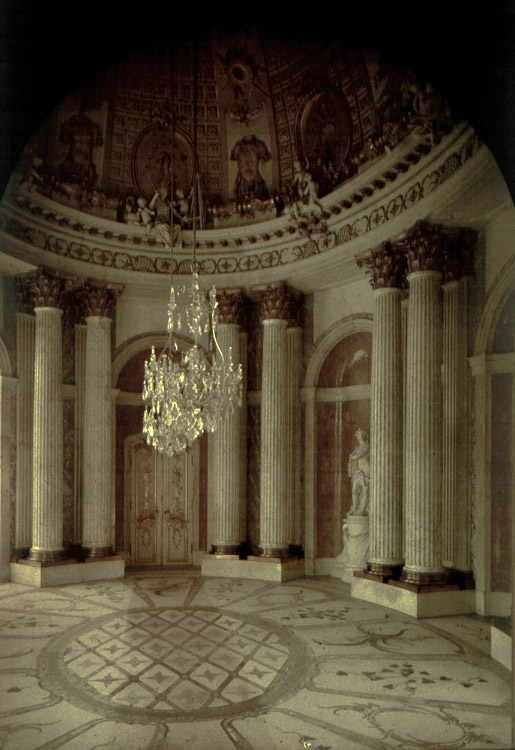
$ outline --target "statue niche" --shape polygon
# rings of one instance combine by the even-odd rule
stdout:
[[[355,572],[359,572],[365,570],[369,547],[369,522],[368,511],[370,495],[370,448],[368,434],[359,427],[354,434],[358,444],[349,456],[348,463],[348,474],[351,480],[352,496],[352,505],[343,523],[343,551],[336,559],[335,573],[345,581],[350,582]]]

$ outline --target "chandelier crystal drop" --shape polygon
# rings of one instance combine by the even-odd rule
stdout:
[[[145,364],[143,399],[145,405],[143,429],[147,441],[153,448],[170,456],[184,453],[204,431],[213,432],[221,421],[241,405],[242,391],[242,365],[234,366],[231,350],[225,357],[219,347],[216,335],[216,292],[213,286],[208,296],[200,289],[197,273],[193,273],[191,287],[171,287],[168,309],[168,330],[170,334],[170,346],[167,354],[165,349],[158,358],[153,347],[150,359]],[[194,343],[186,352],[179,352],[176,343],[171,344],[173,332],[180,331],[192,337]],[[198,341],[207,334],[216,348],[209,356]]]

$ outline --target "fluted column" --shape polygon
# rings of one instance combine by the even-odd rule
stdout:
[[[442,337],[441,278],[440,270],[443,241],[441,233],[437,227],[421,224],[410,235],[407,242],[408,276],[410,295],[407,340],[406,424],[405,457],[404,543],[405,563],[401,578],[404,582],[420,585],[443,582],[445,578],[442,562],[442,445],[441,441],[442,421],[441,359]]]
[[[213,554],[237,554],[241,543],[245,541],[246,519],[246,494],[244,489],[242,465],[244,458],[242,454],[242,444],[243,418],[242,407],[236,407],[233,412],[220,421],[214,434],[214,444],[216,472],[216,486],[214,500],[214,525],[212,549]],[[240,326],[244,324],[245,306],[244,298],[239,290],[226,290],[217,296],[219,313],[217,335],[219,345],[224,357],[231,357],[235,367],[241,362],[240,343]]]
[[[286,496],[287,512],[289,523],[288,542],[291,550],[298,553],[300,549],[300,453],[301,449],[300,436],[300,378],[302,343],[301,312],[300,302],[301,298],[290,295],[290,315],[286,335],[286,398],[287,414],[285,422],[285,433],[284,437],[286,470]]]
[[[33,479],[32,475],[33,445],[34,383],[35,339],[35,318],[34,314],[16,313],[16,362],[18,382],[18,395],[16,403],[16,500],[15,523],[15,547],[17,552],[26,551],[32,546],[32,506],[33,500],[32,493]]]
[[[290,519],[287,498],[287,469],[285,445],[285,426],[288,418],[287,397],[287,335],[289,294],[284,284],[269,286],[262,299],[261,310],[263,329],[263,354],[261,410],[260,535],[260,553],[264,556],[287,557],[289,550]]]
[[[402,506],[403,492],[402,469],[403,377],[401,308],[401,290],[402,258],[396,249],[387,243],[372,251],[370,259],[363,263],[370,268],[374,302],[371,386],[371,448],[370,501],[369,512],[370,547],[366,572],[383,577],[398,576],[403,562],[402,539]]]
[[[62,491],[63,469],[63,414],[62,391],[62,312],[60,308],[64,282],[59,276],[38,269],[30,282],[35,305],[35,370],[33,426],[33,526],[32,545],[29,555],[29,559],[43,562],[54,561],[66,557],[63,545],[63,504]]]
[[[86,284],[82,291],[82,298],[87,329],[86,342],[84,404],[84,431],[83,452],[84,462],[83,485],[83,549],[87,557],[104,557],[112,554],[111,529],[111,488],[111,419],[112,415],[111,392],[111,310],[114,300],[114,292],[106,285]]]
[[[82,542],[83,520],[83,497],[84,463],[83,457],[84,443],[84,417],[86,370],[86,339],[87,329],[85,324],[75,324],[75,382],[76,386],[75,405],[75,428],[74,479],[74,544],[80,546]]]

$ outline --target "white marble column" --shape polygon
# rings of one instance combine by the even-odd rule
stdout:
[[[220,555],[234,555],[238,553],[241,544],[245,541],[246,521],[246,494],[243,482],[242,463],[244,459],[242,452],[242,438],[243,420],[242,407],[236,407],[233,412],[220,421],[214,434],[214,444],[216,473],[215,477],[216,487],[214,499],[214,517],[212,547],[212,553]],[[244,298],[239,290],[221,292],[217,297],[219,314],[217,332],[218,343],[225,358],[231,357],[235,368],[241,363],[240,348],[240,326],[244,321]]]
[[[87,330],[86,335],[85,387],[84,400],[84,434],[83,449],[84,463],[83,486],[83,535],[82,544],[84,552],[88,557],[105,557],[112,554],[111,529],[112,504],[111,499],[112,484],[111,471],[111,421],[112,417],[111,388],[111,322],[110,313],[114,298],[112,291],[106,286],[86,285],[83,290],[83,300]]]
[[[407,340],[406,425],[405,454],[404,545],[405,563],[401,578],[404,582],[419,585],[445,582],[445,575],[442,565],[442,388],[441,384],[442,340],[441,275],[439,268],[442,251],[442,239],[438,228],[425,225],[417,228],[408,241],[409,285],[410,295]]]
[[[75,382],[76,386],[75,403],[75,442],[74,465],[74,544],[80,546],[82,542],[83,518],[83,497],[84,463],[83,451],[84,447],[84,415],[86,371],[86,335],[87,329],[85,324],[75,324]]]
[[[263,356],[262,379],[261,419],[260,524],[260,552],[262,556],[287,557],[289,553],[289,536],[291,527],[287,499],[287,486],[288,478],[287,455],[285,447],[285,427],[288,419],[287,396],[287,334],[289,295],[285,285],[280,284],[269,287],[263,296],[261,310],[263,329]]]
[[[371,270],[374,304],[373,333],[372,338],[370,488],[369,524],[370,546],[367,561],[367,572],[385,578],[399,576],[403,561],[402,534],[403,468],[402,458],[403,436],[403,371],[402,348],[401,291],[402,258],[396,249],[387,243],[372,251],[370,260],[367,264]]]
[[[285,428],[289,433],[285,436],[285,460],[287,465],[286,488],[286,499],[289,522],[288,542],[290,547],[295,551],[300,551],[300,463],[301,459],[300,422],[300,382],[302,339],[302,330],[297,319],[292,318],[286,332],[287,357],[286,355],[287,383],[287,413]]]
[[[63,545],[63,501],[62,492],[63,470],[63,408],[62,385],[62,311],[59,306],[64,282],[58,277],[39,270],[31,283],[35,301],[35,367],[33,433],[33,535],[29,559],[42,562],[56,561],[65,557]]]
[[[18,380],[18,396],[16,406],[17,417],[16,430],[16,496],[15,529],[15,551],[26,553],[32,544],[32,480],[33,440],[34,384],[35,340],[35,315],[17,312],[16,317],[16,364]]]

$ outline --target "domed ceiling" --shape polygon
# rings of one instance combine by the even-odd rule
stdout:
[[[234,33],[213,27],[197,38],[155,43],[123,58],[63,99],[28,144],[11,181],[11,190],[38,193],[58,203],[101,218],[141,227],[151,236],[155,231],[156,203],[151,201],[162,185],[173,195],[177,222],[191,229],[193,182],[197,183],[196,203],[197,229],[219,229],[257,224],[287,213],[297,225],[327,219],[319,200],[369,169],[403,142],[412,145],[411,162],[428,152],[454,126],[447,106],[430,82],[419,80],[411,70],[384,64],[379,53],[343,46],[341,42],[270,38],[252,26]]]

